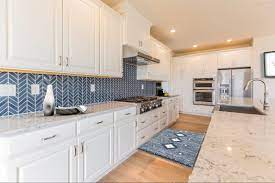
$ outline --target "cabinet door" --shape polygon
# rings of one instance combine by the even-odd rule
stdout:
[[[218,67],[221,68],[231,68],[246,67],[250,67],[251,65],[251,50],[249,49],[244,49],[242,50],[236,50],[223,52],[219,53],[218,62]]]
[[[251,60],[252,58],[250,49],[245,49],[247,50],[238,50],[234,52],[232,52],[232,66],[233,68],[244,67],[250,67],[251,65]]]
[[[200,77],[215,77],[217,74],[217,63],[218,65],[217,54],[215,53],[213,54],[209,53],[211,54],[202,55],[201,58],[202,62],[201,63],[203,70],[202,76]]]
[[[134,8],[130,5],[128,3],[128,8],[125,19],[125,44],[141,50],[142,51],[148,53],[150,53],[150,47],[151,49],[150,42],[150,31],[151,23],[146,19]]]
[[[230,52],[221,52],[223,53],[219,53],[218,56],[218,67],[219,69],[226,68],[232,68],[232,58]]]
[[[101,26],[100,33],[101,31],[100,52],[100,74],[105,75],[117,77],[122,77],[122,21],[121,16],[117,12],[110,8],[106,6],[104,6],[101,10]]]
[[[111,127],[107,127],[107,128],[91,134],[82,139],[81,141],[83,145],[83,153],[80,157],[80,171],[79,169],[80,177],[80,181],[83,182],[88,182],[88,181],[92,182],[97,181],[98,178],[113,165],[113,128]]]
[[[99,4],[92,0],[65,0],[64,3],[64,31],[64,71],[68,72],[88,74],[99,74],[99,57],[100,47],[99,40],[100,36],[99,31],[100,23],[99,25],[100,13],[100,4]]]
[[[0,33],[0,39],[2,36],[0,50],[2,46],[2,58],[0,61],[0,67],[33,70],[58,71],[62,71],[62,0],[45,0],[41,1],[33,0],[1,0],[1,14],[4,14],[0,18],[0,26],[1,24]]]
[[[118,125],[115,129],[115,162],[119,162],[120,161],[124,158],[128,156],[129,154],[135,150],[136,134],[136,120],[134,119],[130,119],[132,120],[127,120]]]
[[[43,156],[38,159],[27,162],[23,162],[26,160],[22,160],[21,165],[16,166],[17,172],[17,178],[18,182],[76,182],[76,163],[77,159],[74,156],[74,150],[73,145],[69,147],[60,147],[62,148],[57,147],[57,150],[49,154]],[[35,154],[32,158],[36,156]]]

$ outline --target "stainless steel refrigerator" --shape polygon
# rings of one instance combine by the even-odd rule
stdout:
[[[218,70],[218,75],[217,86],[218,84],[217,91],[217,98],[219,102],[223,101],[227,101],[231,100],[232,97],[242,97],[251,98],[252,96],[252,86],[246,91],[244,91],[244,88],[249,80],[252,79],[252,73],[251,68],[238,68],[234,69],[222,69]]]

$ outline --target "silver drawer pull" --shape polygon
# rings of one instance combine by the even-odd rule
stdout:
[[[142,137],[140,138],[143,139],[146,137],[144,136]]]
[[[140,122],[143,124],[147,122],[145,121]]]
[[[158,118],[158,116],[155,116],[153,117]]]
[[[40,140],[44,141],[50,140],[57,137],[57,135],[54,135],[49,137],[43,138]]]
[[[127,113],[124,115],[130,115],[132,113]]]
[[[166,112],[163,112],[164,115]]]
[[[104,121],[101,121],[97,122],[97,124],[102,124],[103,122]]]

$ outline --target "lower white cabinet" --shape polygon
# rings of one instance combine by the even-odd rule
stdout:
[[[93,182],[97,181],[105,175],[134,152],[136,148],[144,143],[167,126],[168,108],[164,106],[160,108],[141,115],[137,119],[136,112],[136,108],[130,108],[114,112],[109,112],[94,116],[85,118],[76,122],[68,123],[31,132],[7,137],[7,139],[0,138],[0,149],[2,150],[0,154],[0,182]],[[176,118],[175,103],[173,99],[173,115],[173,119]]]
[[[179,98],[177,97],[173,97],[175,98],[170,99],[168,103],[168,125],[170,125],[175,122],[176,122],[176,121],[179,117]]]
[[[113,135],[113,126],[108,126],[101,129],[91,133],[79,138],[79,157],[78,168],[79,182],[92,182],[97,180],[101,175],[112,167],[113,163],[113,154],[114,156],[113,149],[114,142]]]
[[[1,177],[0,181],[7,182],[77,182],[77,158],[74,153],[74,146],[78,140],[74,139],[58,145],[54,145],[50,147],[46,148],[40,150],[35,152],[31,152],[26,155],[17,157],[11,159],[7,162],[8,166],[7,171],[8,172],[7,177]]]
[[[136,147],[136,118],[134,117],[130,118],[132,119],[128,119],[121,122],[118,122],[115,126],[115,163],[119,162],[130,155],[135,149]]]

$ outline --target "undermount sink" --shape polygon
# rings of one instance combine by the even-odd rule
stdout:
[[[219,111],[232,112],[238,113],[253,114],[260,115],[264,115],[266,114],[262,112],[256,108],[252,106],[251,107],[249,106],[234,106],[224,105],[220,105],[219,107]]]

